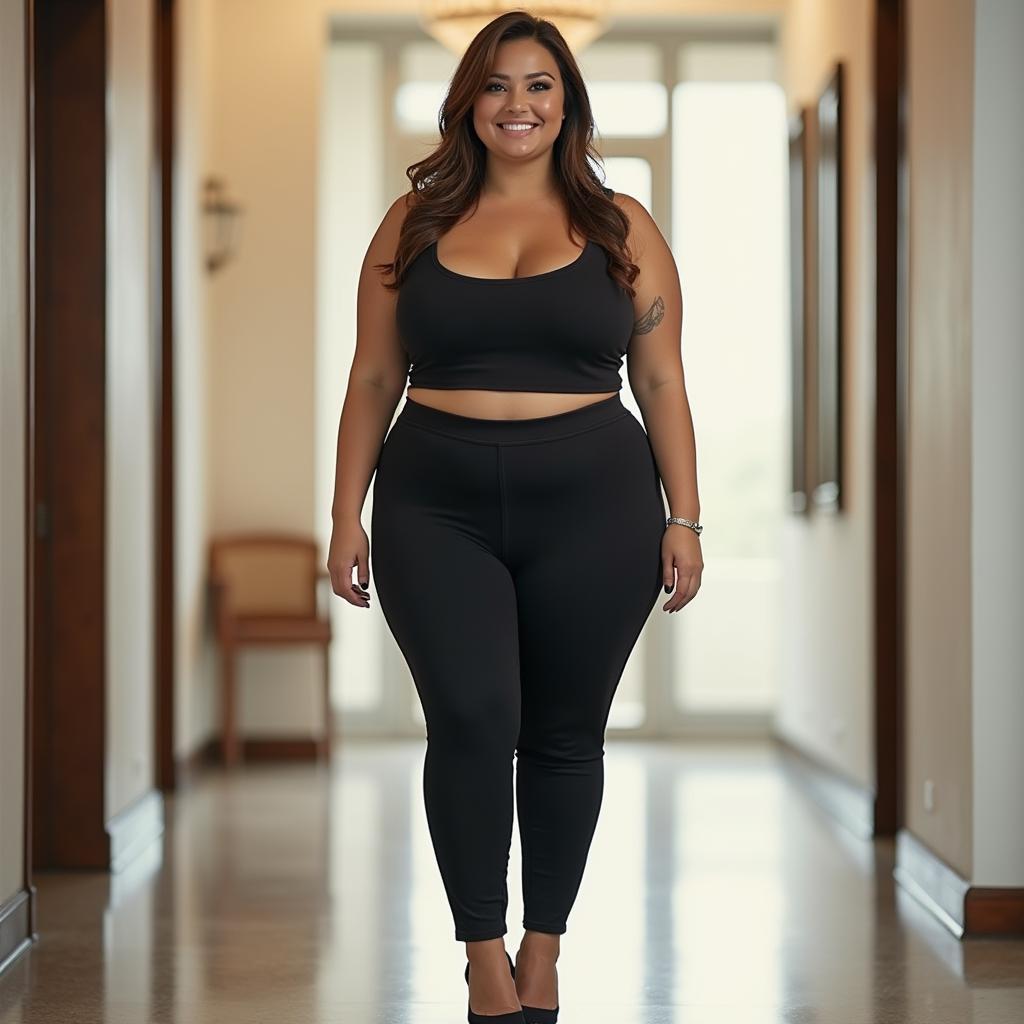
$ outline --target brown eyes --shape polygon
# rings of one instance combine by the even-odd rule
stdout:
[[[548,91],[551,87],[549,84],[541,82],[536,82],[531,84],[530,89],[533,85],[537,85],[541,87],[541,91]],[[499,86],[504,89],[504,84],[498,82],[492,82],[485,86],[484,92],[491,91],[491,86]]]

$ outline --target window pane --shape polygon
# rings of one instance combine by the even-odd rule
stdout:
[[[649,137],[663,134],[667,127],[667,94],[663,83],[662,60],[659,48],[649,43],[632,43],[598,42],[587,48],[579,60],[593,112],[597,134],[602,137]]]
[[[415,81],[439,81],[447,85],[455,71],[458,62],[454,55],[445,47],[433,40],[423,40],[402,46],[399,62],[399,83]]]
[[[427,133],[436,138],[438,134],[438,118],[448,86],[448,82],[432,81],[414,81],[401,84],[396,91],[395,106],[395,116],[398,129],[403,132],[416,134]]]
[[[659,82],[663,81],[661,50],[653,43],[604,41],[597,42],[586,48],[577,60],[588,87],[593,83],[601,81],[624,81]]]
[[[778,51],[774,43],[696,42],[681,47],[678,53],[677,75],[680,81],[729,82],[765,82],[778,81]]]
[[[605,184],[617,192],[623,192],[633,197],[650,212],[652,208],[652,173],[650,163],[643,158],[627,157],[606,157],[603,161],[606,173]]]
[[[336,41],[328,48],[324,62],[319,154],[317,332],[317,507],[321,550],[326,553],[333,525],[329,512],[334,488],[338,411],[345,399],[347,369],[354,354],[356,294],[362,256],[390,199],[382,194],[381,163],[387,126],[382,124],[373,102],[352,102],[352,97],[379,97],[385,68],[379,47],[369,41]],[[384,665],[381,659],[387,629],[378,607],[363,613],[334,598],[328,602],[334,638],[329,651],[333,701],[340,714],[378,711],[384,699]],[[372,508],[372,491],[368,496],[363,521],[369,521]]]
[[[664,84],[656,82],[619,82],[589,82],[588,88],[595,124],[596,134],[602,137],[649,137],[663,135],[667,126],[667,94]]]
[[[458,64],[455,56],[442,45],[433,40],[424,40],[402,46],[398,70],[398,86],[395,102],[395,118],[398,130],[405,133],[426,134],[436,141],[438,116],[452,76]]]
[[[699,448],[701,504],[710,522],[701,543],[711,570],[703,576],[700,599],[691,604],[673,636],[676,700],[688,710],[759,709],[769,707],[777,689],[779,610],[783,603],[780,556],[788,463],[788,351],[786,347],[788,276],[786,253],[787,153],[784,94],[770,82],[685,82],[676,87],[673,106],[673,240],[684,296],[683,354],[688,377],[701,383],[690,396]]]

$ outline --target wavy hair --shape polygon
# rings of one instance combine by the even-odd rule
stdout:
[[[462,218],[466,210],[477,202],[485,171],[487,150],[473,127],[472,111],[476,99],[488,80],[500,42],[530,37],[547,48],[557,63],[564,86],[564,120],[553,147],[553,163],[558,188],[571,224],[579,234],[600,244],[608,254],[607,273],[632,297],[636,294],[632,283],[640,272],[627,248],[628,218],[612,199],[613,192],[599,181],[589,160],[601,161],[592,143],[594,126],[590,103],[579,67],[559,29],[551,22],[520,9],[503,13],[484,26],[472,40],[456,68],[438,118],[440,142],[427,157],[404,170],[412,186],[394,260],[374,267],[395,279],[384,287],[398,291],[408,268],[418,255]]]

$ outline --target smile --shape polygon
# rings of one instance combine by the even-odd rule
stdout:
[[[534,123],[513,122],[497,124],[500,129],[509,134],[525,135],[533,131],[538,125]]]

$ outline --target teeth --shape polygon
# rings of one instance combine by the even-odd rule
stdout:
[[[525,124],[510,123],[498,125],[505,130],[516,131],[521,131],[530,130],[537,125],[531,124]]]

